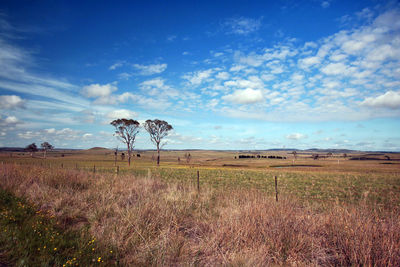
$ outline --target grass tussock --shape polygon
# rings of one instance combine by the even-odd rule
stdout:
[[[126,175],[96,174],[83,172],[32,167],[28,170],[12,165],[3,165],[0,176],[1,184],[3,188],[34,203],[54,216],[64,229],[82,229],[86,226],[92,235],[105,247],[110,246],[118,248],[118,261],[126,266],[143,265],[245,265],[251,266],[274,265],[325,266],[364,265],[369,266],[400,266],[400,216],[396,207],[390,211],[368,206],[362,201],[356,205],[333,205],[328,209],[314,209],[286,196],[281,196],[278,203],[270,196],[257,190],[220,189],[203,186],[199,195],[194,187],[187,183],[172,182],[168,183],[151,177],[137,177]]]

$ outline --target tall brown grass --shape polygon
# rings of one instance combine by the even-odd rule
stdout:
[[[367,205],[361,201],[358,205],[345,205],[333,204],[327,209],[315,209],[288,196],[280,196],[279,202],[257,190],[217,189],[203,187],[199,195],[195,186],[185,183],[166,183],[156,178],[96,174],[63,169],[51,170],[39,167],[31,167],[25,169],[19,165],[2,165],[0,178],[2,187],[28,199],[42,209],[46,209],[55,215],[62,227],[77,228],[88,226],[91,233],[105,246],[110,244],[118,248],[118,257],[123,265],[240,265],[257,266],[268,265],[335,266],[361,265],[370,266],[400,266],[400,216],[396,207],[390,211]]]

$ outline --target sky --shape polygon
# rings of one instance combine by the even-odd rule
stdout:
[[[57,148],[125,147],[113,136],[114,130],[111,121],[118,118],[130,118],[143,122],[148,119],[166,120],[174,128],[166,138],[165,149],[261,150],[275,148],[307,148],[400,151],[400,4],[396,1],[285,0],[267,1],[32,1],[1,0],[0,5],[0,147],[24,147],[33,142],[40,144],[46,140]],[[142,128],[135,143],[137,150],[154,148],[146,131]]]

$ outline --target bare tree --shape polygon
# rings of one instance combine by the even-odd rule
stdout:
[[[114,134],[119,140],[127,145],[128,161],[128,165],[130,166],[131,159],[131,155],[134,147],[135,138],[139,131],[140,125],[141,124],[137,121],[132,119],[128,119],[122,118],[123,119],[118,119],[111,122],[110,124],[114,126],[116,130]]]
[[[144,123],[144,127],[149,134],[150,136],[151,141],[156,145],[157,149],[157,165],[159,165],[160,159],[160,148],[162,148],[165,144],[166,143],[161,143],[163,138],[168,135],[168,132],[173,129],[173,127],[165,121],[156,119],[154,120],[148,120]]]
[[[25,150],[29,152],[30,152],[32,159],[35,151],[36,153],[38,150],[37,145],[34,143],[31,144],[25,147]]]
[[[45,157],[46,159],[46,155],[48,150],[52,150],[54,148],[52,144],[51,146],[51,144],[47,142],[43,142],[41,145],[43,152],[44,159]]]
[[[293,151],[292,153],[294,157],[294,159],[297,159],[297,151]]]

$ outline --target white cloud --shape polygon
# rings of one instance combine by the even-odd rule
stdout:
[[[40,134],[39,132],[27,131],[23,133],[19,133],[16,135],[20,138],[25,139],[32,139],[37,137],[41,135]]]
[[[324,8],[328,8],[330,6],[330,2],[328,1],[324,1],[321,3],[321,7]]]
[[[133,64],[133,67],[139,70],[139,74],[147,76],[161,73],[165,71],[167,67],[167,64],[163,63],[164,64],[153,64],[149,65]]]
[[[143,89],[148,89],[153,87],[158,88],[162,88],[167,89],[170,87],[165,85],[165,80],[161,78],[154,78],[156,79],[147,80],[141,83],[140,86]]]
[[[114,70],[118,68],[123,66],[123,63],[121,62],[116,62],[116,63],[110,66],[109,69],[110,70]]]
[[[135,112],[125,109],[120,109],[118,110],[114,110],[106,114],[106,117],[111,120],[123,118],[130,119],[137,117],[138,114]]]
[[[65,128],[58,130],[52,128],[50,129],[39,130],[33,131],[31,130],[17,133],[17,136],[22,139],[33,141],[39,143],[45,141],[49,142],[57,147],[57,145],[65,142],[66,141],[73,141],[82,140],[82,135],[80,130],[74,130],[70,128]]]
[[[245,69],[246,67],[242,65],[233,65],[230,69],[229,71],[232,72],[237,72]]]
[[[103,85],[97,84],[92,84],[83,87],[82,90],[83,95],[89,98],[97,98],[106,97],[110,95],[111,95],[111,93],[117,90],[117,87],[113,84],[107,84]]]
[[[263,95],[261,91],[262,90],[255,90],[250,88],[246,88],[248,89],[234,91],[234,93],[229,95],[223,96],[222,99],[231,102],[239,104],[252,104],[257,103],[263,101]]]
[[[215,71],[212,69],[207,69],[209,70],[198,71],[186,74],[182,77],[187,80],[188,80],[191,85],[199,85],[205,81],[209,80],[211,76],[211,74]]]
[[[241,52],[237,51],[234,56],[240,64],[247,65],[254,67],[259,67],[264,61],[264,60],[263,56],[255,53],[251,53],[245,57]]]
[[[52,128],[48,129],[43,130],[47,133],[52,134],[56,132],[56,129],[55,128]]]
[[[303,68],[308,68],[314,65],[318,65],[321,61],[321,58],[316,56],[311,56],[313,57],[307,57],[299,60],[299,65]]]
[[[1,95],[0,98],[0,109],[11,109],[19,107],[20,108],[24,106],[24,102],[19,96],[15,95]]]
[[[83,134],[82,138],[86,139],[94,137],[92,136],[94,135],[90,133],[87,133]]]
[[[321,70],[324,74],[331,75],[349,75],[348,68],[345,64],[341,63],[329,63],[329,64],[321,68]]]
[[[299,133],[293,133],[285,136],[287,137],[285,138],[292,140],[299,140],[307,138],[307,135]]]
[[[399,109],[400,107],[400,92],[390,91],[389,91],[384,94],[376,97],[369,97],[364,100],[361,104],[361,105],[375,108],[382,108]]]
[[[7,117],[3,119],[4,118],[0,117],[0,126],[5,127],[13,126],[21,122],[14,116],[7,116]]]
[[[228,72],[219,72],[216,76],[216,78],[221,80],[225,80],[229,79],[229,75],[230,76]]]
[[[261,20],[262,18],[256,20],[256,19],[247,18],[243,17],[238,17],[240,18],[231,18],[226,20],[224,24],[225,27],[228,28],[228,33],[231,33],[241,35],[247,35],[256,31],[261,27]]]

